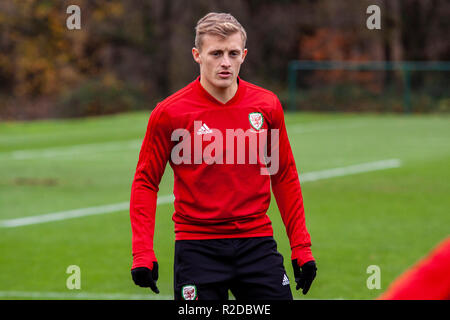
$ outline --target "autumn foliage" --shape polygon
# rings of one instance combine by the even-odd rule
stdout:
[[[211,0],[144,0],[140,1],[122,0],[79,0],[69,1],[14,0],[0,2],[0,119],[29,119],[55,117],[74,117],[153,108],[156,102],[182,87],[197,76],[198,68],[190,54],[194,39],[194,28],[197,20],[210,11],[231,12],[247,29],[249,54],[241,72],[242,77],[277,92],[283,101],[286,95],[288,62],[295,59],[356,61],[421,59],[426,60],[447,60],[450,53],[445,27],[449,5],[445,0],[426,1],[410,0],[384,1],[352,0],[348,1],[304,0],[291,1],[259,0],[226,1]],[[347,81],[366,86],[375,92],[382,90],[388,76],[367,72],[349,73],[336,70],[325,73],[321,72],[310,73],[300,84],[311,86],[318,84],[341,85]],[[369,4],[378,4],[383,10],[383,29],[375,31],[366,30],[366,9]],[[81,8],[81,30],[68,30],[66,26],[66,7],[73,3]],[[420,41],[413,37],[416,32]]]

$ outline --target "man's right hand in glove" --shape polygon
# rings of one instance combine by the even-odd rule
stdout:
[[[131,270],[131,272],[132,278],[135,284],[141,287],[148,287],[154,292],[158,294],[159,290],[156,285],[156,282],[158,278],[158,263],[154,260],[152,269],[150,269],[146,267],[139,267]]]

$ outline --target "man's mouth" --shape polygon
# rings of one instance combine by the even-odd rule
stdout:
[[[228,71],[222,71],[218,73],[220,75],[218,76],[225,79],[226,78],[227,78],[231,77],[232,73]]]

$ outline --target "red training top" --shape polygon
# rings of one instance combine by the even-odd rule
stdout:
[[[297,259],[300,265],[312,260],[310,236],[306,228],[302,195],[298,174],[285,127],[283,109],[275,94],[238,78],[238,88],[234,97],[226,103],[219,102],[203,88],[199,78],[158,104],[151,113],[145,137],[143,141],[131,191],[130,212],[132,235],[133,267],[151,267],[156,258],[153,249],[153,240],[158,187],[167,163],[172,167],[174,174],[174,215],[176,240],[273,236],[273,230],[267,212],[271,200],[270,185],[271,185],[292,249],[291,259]],[[272,159],[267,165],[260,154],[265,144]],[[238,137],[245,133],[246,149],[239,148]],[[258,149],[250,148],[251,141],[257,141]],[[271,175],[263,174],[264,168],[273,170]],[[230,139],[230,131],[236,134],[235,140]],[[241,155],[245,151],[245,160]],[[275,159],[277,152],[279,159]]]

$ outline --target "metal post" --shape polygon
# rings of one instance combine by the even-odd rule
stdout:
[[[292,111],[296,110],[296,97],[297,99],[296,92],[297,88],[296,79],[296,74],[295,61],[291,61],[288,65],[288,109]]]
[[[409,68],[406,65],[403,69],[404,87],[404,113],[408,114],[412,112],[411,97],[411,77]]]

